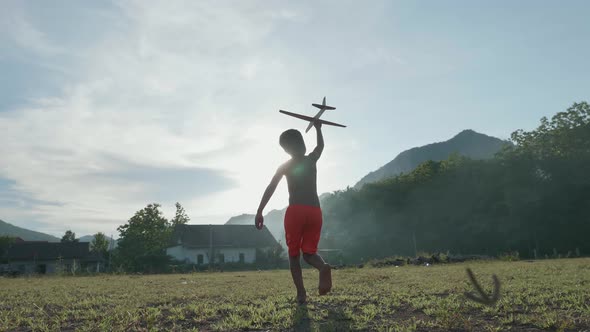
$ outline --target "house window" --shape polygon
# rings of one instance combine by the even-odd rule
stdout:
[[[203,264],[204,258],[202,254],[198,254],[197,257],[197,264]]]
[[[239,261],[240,263],[244,263],[245,261],[245,257],[244,253],[239,253]]]
[[[224,263],[225,261],[225,259],[224,254],[219,254],[219,261],[220,263]]]

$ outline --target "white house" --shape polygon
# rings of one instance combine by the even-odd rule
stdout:
[[[231,262],[254,263],[256,260],[256,254],[257,250],[269,250],[279,245],[270,232],[265,226],[262,230],[256,229],[254,225],[177,225],[173,232],[170,245],[165,252],[177,260],[199,265],[203,265],[211,263],[227,263]]]
[[[0,274],[5,273],[32,274],[51,274],[61,271],[65,272],[76,271],[100,272],[104,263],[104,259],[99,255],[90,251],[90,243],[78,242],[69,243],[38,241],[25,241],[19,238],[16,242],[10,245],[3,255],[0,258]]]

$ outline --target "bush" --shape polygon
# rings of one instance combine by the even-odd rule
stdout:
[[[409,261],[410,260],[399,256],[391,256],[393,257],[388,257],[381,259],[374,259],[369,261],[368,264],[373,267],[397,266],[402,266],[408,264]]]
[[[520,260],[519,253],[518,251],[509,251],[511,252],[506,252],[499,255],[498,258],[499,260],[504,261],[516,261]]]

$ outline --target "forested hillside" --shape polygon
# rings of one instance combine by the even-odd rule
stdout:
[[[550,120],[543,118],[539,127],[531,132],[519,130],[513,133],[511,139],[515,145],[506,147],[497,157],[487,160],[473,160],[456,155],[444,161],[426,161],[412,172],[364,186],[359,190],[350,189],[336,192],[323,200],[324,224],[321,247],[342,248],[346,259],[352,261],[394,255],[414,255],[416,251],[451,251],[456,253],[483,254],[493,255],[516,250],[524,257],[560,254],[590,254],[590,176],[588,172],[590,161],[590,106],[585,102],[575,104],[565,112],[558,113]]]
[[[491,158],[505,146],[510,143],[497,138],[478,133],[472,130],[465,130],[447,141],[429,144],[424,146],[412,148],[401,153],[391,161],[377,170],[366,175],[355,185],[355,189],[360,189],[364,184],[377,182],[400,174],[409,172],[413,170],[420,164],[428,160],[439,161],[447,159],[451,154],[456,154],[474,159],[487,159]]]
[[[404,173],[410,172],[423,162],[427,160],[443,160],[454,154],[470,157],[476,159],[483,159],[492,158],[495,154],[501,150],[503,146],[510,143],[497,138],[478,133],[472,130],[464,130],[447,141],[429,144],[425,146],[413,148],[400,153],[396,158],[376,171],[368,174],[360,181],[355,185],[355,189],[361,188],[363,184],[375,182]],[[276,239],[284,244],[284,232],[283,221],[286,210],[286,208],[279,210],[272,210],[266,215],[264,223]],[[246,214],[242,214],[229,219],[225,224],[253,224],[255,215]],[[319,196],[322,207],[324,204],[324,200],[332,195],[329,193],[324,193]]]
[[[0,236],[4,236],[19,237],[25,240],[32,241],[41,241],[58,242],[59,240],[58,238],[44,233],[38,232],[15,226],[9,223],[0,220]]]

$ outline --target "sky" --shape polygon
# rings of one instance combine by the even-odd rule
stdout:
[[[116,228],[149,203],[160,203],[166,217],[173,218],[175,201],[182,203],[193,223],[224,223],[230,216],[255,212],[263,192],[278,166],[288,158],[277,142],[281,132],[292,127],[303,131],[307,123],[278,113],[279,108],[308,115],[316,114],[310,104],[327,97],[327,102],[338,109],[324,113],[324,119],[345,124],[347,128],[324,127],[326,147],[318,165],[318,192],[346,189],[408,148],[446,140],[467,128],[506,140],[515,129],[535,129],[541,117],[561,112],[575,102],[589,99],[590,85],[590,1],[366,1],[73,1],[0,1],[0,220],[60,237],[69,228],[80,236],[100,232],[117,236]],[[289,204],[284,179],[265,211]],[[309,152],[316,145],[313,130],[304,135]]]

